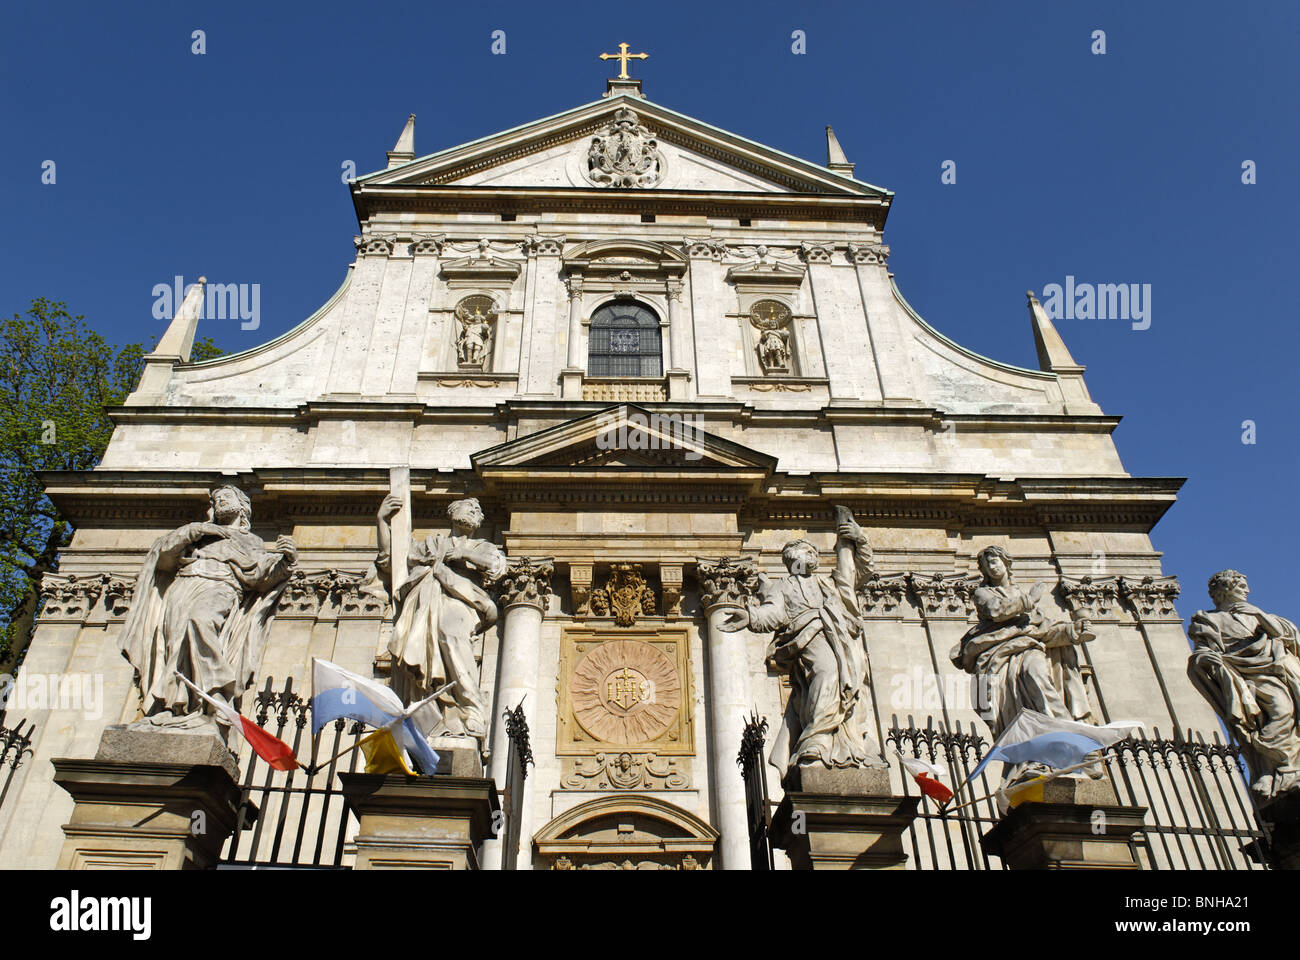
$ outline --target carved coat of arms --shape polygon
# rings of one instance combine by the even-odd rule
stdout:
[[[653,187],[663,178],[664,158],[658,147],[657,141],[632,110],[625,107],[618,110],[612,123],[592,139],[587,156],[587,177],[596,185],[620,188]]]

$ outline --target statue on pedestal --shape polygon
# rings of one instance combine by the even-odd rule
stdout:
[[[397,615],[389,650],[393,657],[393,688],[408,703],[422,699],[448,683],[455,683],[438,698],[444,721],[434,734],[472,737],[482,742],[487,734],[490,710],[480,685],[473,641],[498,621],[497,607],[483,585],[499,579],[507,570],[507,560],[500,549],[488,541],[471,537],[484,520],[482,510],[476,498],[454,501],[448,508],[452,535],[434,534],[423,540],[412,538],[408,558],[408,573],[396,592]],[[391,580],[391,517],[402,508],[402,497],[391,493],[383,502],[378,513],[378,546],[377,569]]]
[[[154,541],[135,583],[133,605],[122,629],[122,652],[134,668],[144,719],[139,725],[157,728],[188,729],[207,725],[210,708],[179,679],[178,672],[207,694],[226,700],[238,709],[242,694],[254,683],[279,598],[296,564],[296,548],[291,537],[281,535],[269,549],[261,538],[250,532],[251,506],[248,496],[231,484],[211,490],[208,521],[187,524]]]
[[[784,772],[799,765],[821,764],[828,768],[884,767],[878,745],[866,734],[868,675],[866,639],[858,608],[857,588],[872,576],[872,552],[866,535],[846,508],[837,507],[836,565],[829,581],[815,576],[819,560],[817,548],[804,538],[787,542],[781,555],[790,575],[775,583],[759,574],[759,597],[745,596],[745,610],[731,612],[719,627],[727,632],[747,628],[757,633],[773,633],[766,658],[791,679],[792,693],[768,761]]]
[[[1297,658],[1297,626],[1288,619],[1267,613],[1247,602],[1249,590],[1245,575],[1230,569],[1213,574],[1207,587],[1216,609],[1194,613],[1187,632],[1194,648],[1188,663],[1188,677],[1221,717],[1244,753],[1254,779],[1252,790],[1265,801],[1300,786],[1300,662]]]
[[[1094,639],[1089,620],[1049,619],[1039,608],[1039,601],[1051,585],[1040,581],[1026,592],[1012,581],[1010,555],[1000,546],[989,546],[979,553],[977,560],[984,582],[971,593],[979,620],[950,652],[951,662],[974,677],[976,711],[989,726],[995,740],[1024,707],[1063,720],[1092,721],[1073,646]]]

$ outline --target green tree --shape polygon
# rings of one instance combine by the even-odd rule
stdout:
[[[40,581],[47,572],[57,571],[59,554],[72,538],[72,526],[45,494],[39,472],[90,470],[100,462],[114,427],[103,408],[120,404],[139,381],[145,349],[140,343],[114,348],[99,334],[85,325],[83,316],[70,316],[64,303],[37,298],[26,312],[0,322],[0,673],[11,672],[26,647],[38,609]],[[208,337],[195,342],[191,359],[197,361],[222,354]]]

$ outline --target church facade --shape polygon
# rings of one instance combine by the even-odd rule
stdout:
[[[114,437],[95,471],[48,476],[48,493],[77,529],[45,597],[22,677],[100,677],[103,699],[92,717],[81,703],[28,703],[35,738],[0,810],[0,866],[56,866],[74,802],[54,780],[53,758],[93,756],[105,726],[134,720],[141,705],[120,647],[137,572],[156,537],[204,515],[210,488],[233,481],[251,497],[253,529],[268,542],[292,534],[298,567],[280,600],[256,680],[308,688],[313,656],[388,683],[394,610],[376,584],[377,510],[394,493],[393,542],[449,531],[448,505],[474,497],[484,516],[476,535],[498,546],[510,565],[493,593],[501,616],[473,642],[490,724],[481,739],[484,773],[503,785],[509,748],[502,712],[523,703],[533,756],[518,822],[518,867],[750,867],[745,780],[736,759],[748,719],[782,717],[791,683],[768,659],[768,636],[721,626],[762,578],[781,578],[785,543],[806,538],[832,566],[838,507],[847,509],[868,537],[873,574],[857,587],[872,677],[865,721],[900,795],[909,788],[892,754],[899,726],[988,733],[951,651],[973,622],[980,550],[1004,547],[1019,584],[1045,583],[1062,620],[1088,618],[1095,637],[1056,670],[1080,684],[1073,708],[1079,718],[1140,720],[1148,730],[1218,730],[1216,716],[1184,676],[1189,647],[1151,529],[1175,500],[1181,480],[1130,476],[1111,437],[1118,421],[1090,399],[1083,371],[1032,294],[1027,314],[1040,368],[1025,369],[977,355],[948,339],[910,308],[891,272],[884,229],[893,194],[858,179],[828,127],[827,163],[800,160],[651,102],[635,80],[615,79],[600,100],[464,145],[417,157],[412,116],[383,169],[353,181],[357,255],[339,289],[301,325],[257,348],[197,364],[188,361],[198,314],[182,309],[147,362],[138,389],[114,412]],[[488,839],[478,857],[486,868],[501,862],[500,840]],[[781,801],[780,773],[769,770],[772,803]]]

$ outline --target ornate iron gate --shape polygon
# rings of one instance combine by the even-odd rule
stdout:
[[[309,777],[303,770],[284,772],[271,769],[244,743],[238,760],[243,773],[239,816],[236,828],[226,845],[218,868],[343,868],[349,827],[356,824],[347,812],[337,773],[357,771],[361,751],[355,750]],[[293,678],[286,680],[282,690],[276,691],[270,677],[256,696],[255,721],[289,744],[300,757],[307,734],[311,703],[293,690]],[[319,744],[320,755],[329,758],[356,743],[365,728],[361,724],[339,719],[322,731]],[[268,726],[273,716],[276,725]]]
[[[771,807],[768,797],[765,768],[764,750],[767,721],[754,714],[747,722],[742,735],[741,749],[737,758],[745,784],[751,868],[755,870],[773,870],[773,858],[770,841]]]
[[[521,828],[521,815],[524,804],[524,790],[528,764],[533,763],[529,731],[522,702],[512,710],[503,711],[510,751],[507,761],[506,781],[503,799],[504,827],[501,870],[516,870]]]
[[[35,726],[34,722],[29,721],[26,731],[22,730],[24,721],[20,718],[12,729],[0,723],[0,806],[3,806],[16,771],[26,755],[30,755],[32,739]]]

